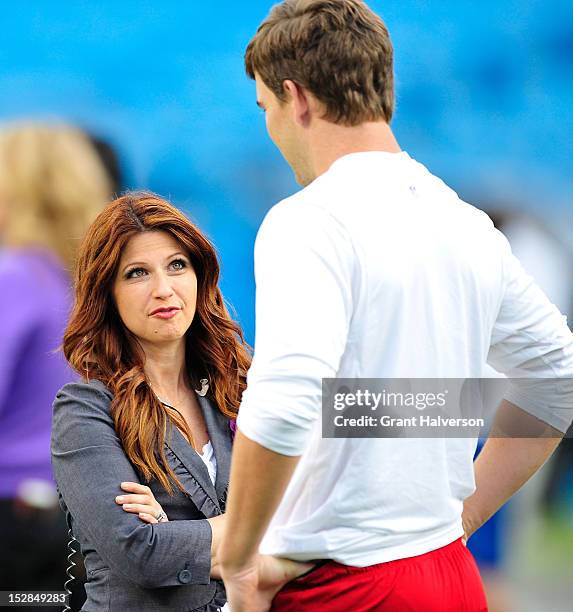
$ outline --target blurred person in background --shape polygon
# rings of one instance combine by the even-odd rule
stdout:
[[[75,377],[59,350],[70,307],[71,278],[69,272],[73,265],[78,244],[89,224],[108,200],[112,186],[98,153],[84,133],[74,127],[36,123],[7,124],[0,132],[0,234],[2,245],[0,255],[0,501],[0,589],[62,590],[65,579],[67,528],[59,508],[50,462],[50,434],[53,396],[61,386]]]
[[[96,151],[107,173],[110,183],[110,192],[111,196],[109,199],[118,198],[123,188],[123,174],[116,150],[108,141],[95,134],[87,132],[87,136],[90,142]]]

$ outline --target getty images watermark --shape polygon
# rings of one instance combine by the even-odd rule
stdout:
[[[556,436],[556,431],[565,432],[573,418],[573,379],[492,378],[452,379],[402,379],[323,379],[322,398],[322,433],[324,438],[370,438],[485,437],[489,435],[516,437]]]

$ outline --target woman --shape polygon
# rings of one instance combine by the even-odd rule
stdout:
[[[221,535],[229,471],[233,424],[245,385],[250,358],[239,327],[230,319],[218,286],[219,266],[213,246],[179,210],[153,194],[128,194],[110,203],[92,224],[80,248],[75,281],[75,303],[62,345],[67,360],[84,380],[63,386],[54,403],[52,443],[53,468],[64,508],[83,553],[87,574],[85,610],[217,610],[225,604],[225,591],[218,572],[216,552]]]
[[[0,257],[0,420],[0,584],[12,590],[34,588],[47,591],[60,590],[65,577],[67,528],[60,511],[50,463],[51,404],[58,388],[76,378],[58,350],[71,305],[69,272],[76,255],[79,240],[111,195],[112,185],[96,150],[84,132],[66,125],[23,122],[4,126],[0,132],[0,233],[2,244]]]

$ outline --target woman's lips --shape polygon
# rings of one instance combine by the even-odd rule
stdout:
[[[176,314],[180,312],[180,308],[173,308],[171,309],[161,310],[157,311],[151,315],[153,317],[163,319],[169,319],[173,318]]]

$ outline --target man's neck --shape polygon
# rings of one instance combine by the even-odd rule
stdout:
[[[368,122],[352,127],[342,126],[320,120],[315,127],[310,138],[310,156],[313,172],[315,178],[326,172],[336,160],[348,154],[361,152],[378,151],[398,154],[401,150],[395,138],[389,125],[385,122]]]

